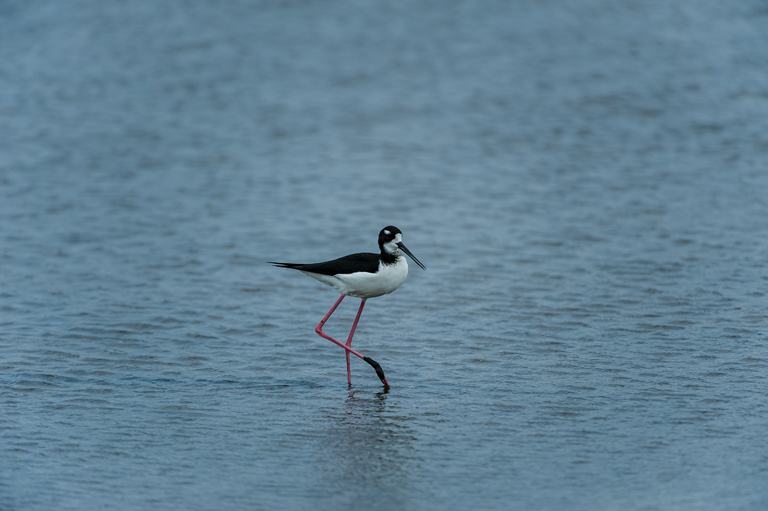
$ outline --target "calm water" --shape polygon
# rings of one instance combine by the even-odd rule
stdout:
[[[768,10],[764,1],[390,1],[200,2],[0,0],[0,510],[465,510],[768,510]],[[313,328],[337,297],[335,291],[301,274],[269,267],[268,260],[312,262],[375,249],[377,232],[392,223],[429,271],[416,269],[397,293],[367,302],[353,346],[381,362],[393,387],[385,393],[370,366],[353,359],[353,388],[347,388],[343,351],[314,335]],[[348,297],[325,328],[344,339],[359,301]]]

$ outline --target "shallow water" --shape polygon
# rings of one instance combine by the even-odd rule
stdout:
[[[0,510],[97,509],[324,509],[761,510],[768,507],[766,287],[768,283],[768,12],[762,2],[592,2],[163,2],[9,1],[0,6]],[[352,345],[381,363],[393,387],[384,391],[370,366],[353,359],[353,388],[347,389],[343,352],[312,332],[337,297],[334,290],[295,272],[270,267],[266,260],[312,262],[375,249],[377,232],[390,223],[404,230],[404,241],[429,270],[414,266],[402,289],[367,304]],[[347,297],[324,330],[343,340],[360,301]]]

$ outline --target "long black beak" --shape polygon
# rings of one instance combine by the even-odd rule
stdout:
[[[400,249],[408,255],[421,269],[426,270],[425,266],[410,252],[402,242],[397,243],[397,245]]]

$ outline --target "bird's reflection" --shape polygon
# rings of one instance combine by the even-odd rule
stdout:
[[[329,430],[322,437],[322,449],[323,457],[317,468],[328,477],[326,483],[337,489],[336,498],[343,496],[353,506],[361,497],[371,504],[369,508],[405,508],[416,490],[410,482],[411,475],[419,464],[418,456],[414,444],[416,440],[413,429],[407,423],[413,419],[397,413],[399,408],[388,388],[375,392],[350,387],[347,398],[327,410]]]
[[[386,395],[390,392],[390,386],[384,386],[382,391],[377,392],[373,395],[378,398],[384,400]],[[350,384],[347,402],[350,400],[355,398],[356,393],[360,392],[360,390],[357,390]]]

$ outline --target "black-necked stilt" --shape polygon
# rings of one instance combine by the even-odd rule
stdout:
[[[400,251],[404,252],[420,267],[425,270],[425,266],[406,248],[402,241],[402,233],[397,227],[389,226],[380,231],[378,242],[381,253],[359,253],[345,256],[331,261],[309,264],[302,264],[270,262],[276,266],[298,270],[340,291],[341,295],[329,311],[315,328],[317,334],[345,349],[348,379],[348,384],[351,384],[350,353],[364,360],[373,367],[384,385],[389,386],[382,369],[380,365],[369,357],[364,356],[351,348],[351,342],[366,300],[394,292],[405,280],[408,273],[408,264]],[[323,326],[341,302],[345,296],[361,298],[361,303],[347,340],[345,345],[321,331]]]

